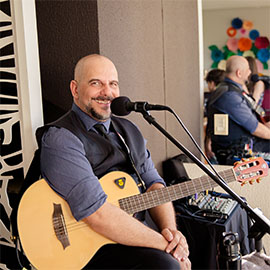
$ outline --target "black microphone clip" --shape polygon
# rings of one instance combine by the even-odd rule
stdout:
[[[113,100],[111,104],[111,110],[113,114],[120,116],[125,116],[129,114],[132,111],[143,113],[144,113],[150,110],[169,110],[170,112],[170,108],[166,106],[162,105],[158,105],[148,104],[148,102],[144,101],[135,102],[131,102],[129,98],[124,96],[121,96],[114,99]]]
[[[127,108],[129,111],[142,112],[148,111],[151,110],[166,110],[166,106],[160,105],[147,104],[149,103],[145,101],[139,101],[137,102],[130,102],[127,104]]]

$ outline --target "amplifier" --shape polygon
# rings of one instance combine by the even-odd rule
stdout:
[[[225,194],[218,193],[214,192],[209,192],[207,195],[205,192],[201,192],[203,193],[196,194],[190,197],[188,203],[194,209],[198,208],[197,209],[196,214],[202,216],[216,218],[222,218],[220,217],[227,219],[236,207],[238,203],[227,195]]]

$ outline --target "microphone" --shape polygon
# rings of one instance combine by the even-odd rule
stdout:
[[[162,105],[155,105],[149,104],[145,101],[131,102],[129,98],[124,96],[122,96],[115,98],[111,103],[111,109],[112,113],[118,116],[124,116],[128,115],[131,111],[139,112],[143,112],[151,110],[170,110],[170,108],[166,106]]]
[[[253,74],[251,77],[251,81],[256,82],[260,80],[262,80],[264,82],[269,84],[270,82],[270,76],[258,76],[257,74]]]

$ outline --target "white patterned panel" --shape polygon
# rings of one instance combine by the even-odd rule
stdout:
[[[10,181],[13,181],[13,185],[16,184],[16,179],[14,179],[14,170],[22,169],[19,178],[23,179],[22,148],[21,138],[20,129],[21,121],[20,116],[19,101],[18,103],[17,71],[15,66],[14,41],[15,40],[12,19],[8,11],[10,11],[10,5],[9,1],[0,0],[0,20],[1,24],[0,28],[1,34],[4,33],[0,39],[0,48],[1,52],[0,57],[0,70],[1,74],[0,79],[0,121],[1,143],[0,170],[0,199],[1,209],[4,209],[5,213],[1,212],[0,229],[0,245],[15,247],[11,240],[10,225],[6,218],[7,216],[9,219],[12,209],[9,201],[8,186]],[[17,129],[13,128],[17,125]]]

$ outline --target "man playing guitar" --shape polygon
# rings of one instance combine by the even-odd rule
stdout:
[[[92,230],[117,243],[102,246],[88,264],[86,269],[135,269],[180,269],[184,270],[192,268],[188,258],[189,254],[188,246],[185,237],[177,228],[173,206],[170,202],[153,208],[149,210],[152,218],[157,225],[159,232],[152,229],[143,223],[107,201],[107,195],[104,191],[98,179],[110,171],[121,170],[133,175],[139,186],[145,184],[146,192],[164,188],[165,184],[162,178],[158,174],[154,166],[149,153],[145,146],[145,142],[138,128],[128,120],[111,116],[110,104],[113,99],[119,96],[119,86],[117,70],[114,65],[108,58],[98,55],[90,55],[80,59],[75,68],[74,77],[70,84],[70,88],[74,102],[71,110],[60,119],[39,129],[37,138],[41,149],[41,173],[53,190],[67,201],[76,220],[85,222]],[[127,152],[117,133],[123,137],[129,149]],[[124,185],[124,181],[119,181],[115,183],[120,188]],[[69,243],[63,243],[64,247]]]

